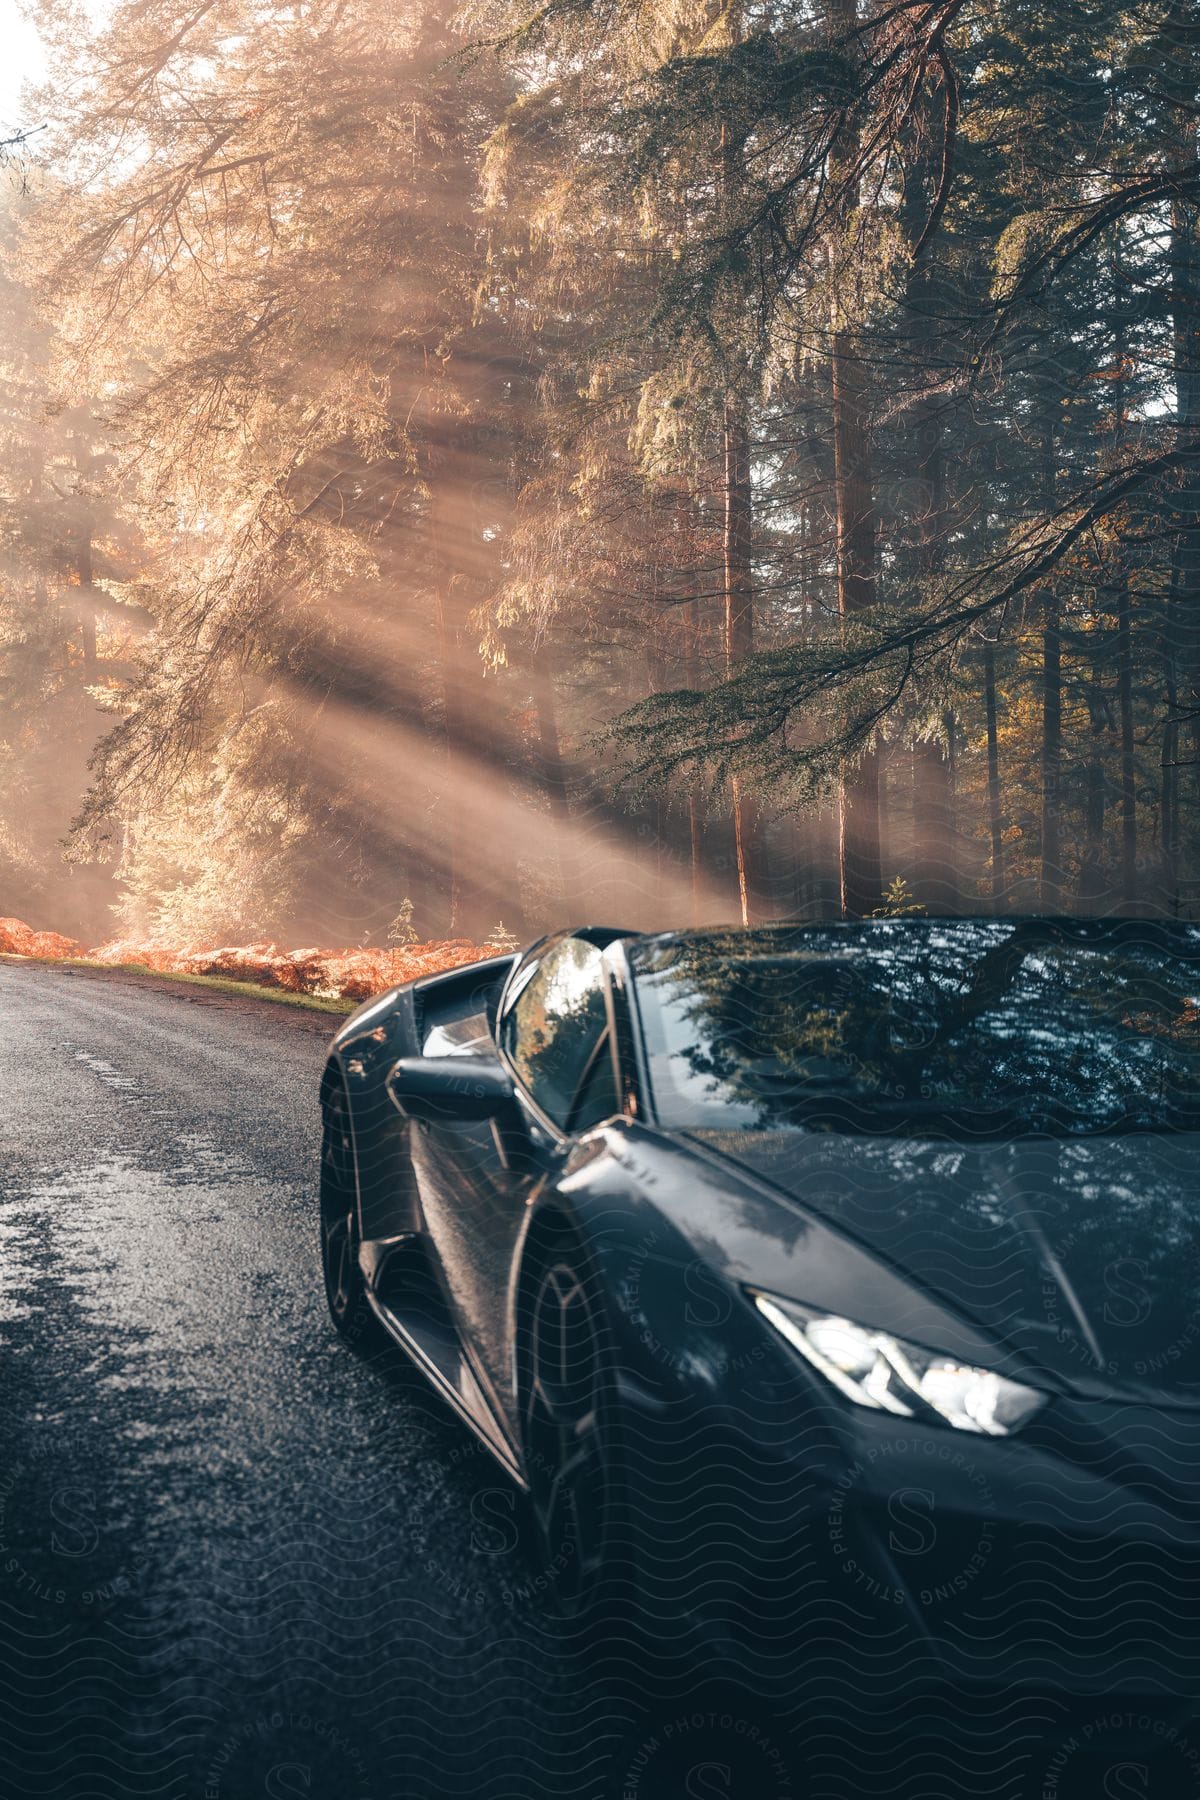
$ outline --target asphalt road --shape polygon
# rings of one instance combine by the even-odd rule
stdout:
[[[943,1718],[886,1764],[894,1736],[831,1716],[765,1715],[754,1694],[713,1684],[702,1643],[698,1672],[657,1693],[618,1667],[629,1640],[586,1654],[549,1604],[555,1572],[530,1560],[506,1479],[397,1352],[356,1355],[336,1337],[325,1312],[317,1248],[317,1088],[331,1017],[165,981],[0,961],[0,1800],[536,1800],[550,1795],[578,1800],[849,1800],[860,1792],[890,1800],[1045,1800],[1048,1767],[1019,1708],[984,1749]],[[1062,1780],[1056,1800],[1100,1791]]]
[[[222,1800],[298,1795],[313,1800],[616,1794],[657,1722],[591,1674],[542,1601],[545,1578],[520,1549],[504,1478],[398,1356],[357,1357],[337,1340],[324,1312],[316,1240],[317,1080],[333,1018],[181,985],[0,962],[0,1404],[5,1448],[0,1485],[0,1794]]]

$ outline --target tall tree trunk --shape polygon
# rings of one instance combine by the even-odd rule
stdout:
[[[93,557],[93,522],[91,510],[81,489],[88,473],[89,458],[84,440],[76,434],[73,458],[78,480],[76,498],[81,510],[77,531],[76,564],[75,571],[78,581],[78,614],[83,653],[84,684],[90,686],[97,682],[97,636]]]
[[[1043,620],[1042,647],[1042,738],[1040,764],[1042,796],[1041,837],[1040,903],[1043,912],[1058,913],[1065,909],[1065,880],[1062,865],[1062,628],[1060,599],[1054,589],[1046,589],[1034,596],[1041,604]],[[1043,428],[1041,483],[1043,506],[1048,517],[1053,513],[1056,493],[1055,438],[1053,417],[1048,415]]]
[[[961,906],[953,764],[954,717],[949,708],[943,714],[941,730],[917,742],[913,759],[915,840],[912,879],[913,895],[935,913],[956,913]],[[915,481],[912,486],[914,517],[897,522],[913,543],[923,599],[929,603],[944,567],[946,519],[945,398],[932,392],[917,399],[913,409],[911,440],[916,452]],[[915,246],[927,215],[928,193],[941,163],[944,146],[944,101],[934,82],[921,113],[913,121],[914,140],[906,161],[902,210],[907,238]],[[907,286],[907,332],[916,383],[929,378],[938,350],[938,314],[947,304],[932,256],[922,255],[911,266]]]
[[[997,697],[994,643],[986,641],[984,651],[984,668],[988,779],[987,794],[990,843],[990,878],[993,904],[996,909],[1003,900],[1005,883],[1003,833],[997,723]]]
[[[846,331],[838,329],[832,337],[833,418],[839,614],[850,618],[875,604],[875,526],[863,407],[863,372]],[[845,774],[841,788],[839,851],[842,910],[847,917],[864,917],[880,904],[882,886],[880,836],[880,760],[877,746],[865,749],[856,767]]]
[[[1164,765],[1163,845],[1171,909],[1178,909],[1183,847],[1178,823],[1185,812],[1180,799],[1182,718],[1190,719],[1191,755],[1188,759],[1194,799],[1200,789],[1200,653],[1200,468],[1194,463],[1187,467],[1175,497],[1175,549],[1165,621],[1168,711],[1162,754]],[[1170,220],[1170,282],[1174,375],[1177,400],[1177,448],[1200,449],[1200,204],[1180,196],[1172,202]],[[1196,109],[1200,73],[1193,21],[1188,6],[1177,4],[1171,7],[1172,41],[1179,47],[1169,77],[1177,87],[1179,129],[1176,149],[1177,165],[1183,177],[1193,181],[1197,173],[1200,125]]]
[[[748,422],[745,396],[733,382],[726,389],[723,425],[724,490],[724,640],[726,676],[733,675],[744,658],[752,652],[754,631],[753,510]],[[762,865],[762,833],[759,807],[737,776],[730,781],[739,905],[743,925],[749,925],[761,907],[765,889]],[[722,208],[727,227],[733,223],[744,184],[743,145],[725,120],[720,131]],[[743,22],[740,0],[726,7],[725,25],[733,42],[741,41]]]
[[[832,421],[839,614],[848,619],[875,605],[875,573],[876,519],[865,410],[865,373],[853,339],[835,294],[831,341]],[[880,761],[878,748],[872,745],[843,777],[840,794],[839,867],[842,912],[848,917],[864,917],[880,905],[882,893],[880,833]],[[845,127],[830,151],[830,179],[836,187],[850,181],[861,148],[857,128]],[[830,21],[835,39],[846,44],[858,21],[855,0],[830,0]],[[844,204],[849,212],[858,197],[847,193]]]
[[[1134,728],[1131,605],[1127,570],[1122,561],[1117,573],[1118,666],[1118,691],[1121,755],[1121,776],[1120,780],[1122,829],[1121,842],[1120,891],[1123,910],[1133,909],[1137,901],[1137,850],[1136,761]]]
[[[665,894],[670,881],[672,853],[670,838],[670,810],[667,795],[657,786],[650,796],[639,828],[639,836],[647,846],[641,857],[641,885],[646,892],[653,919],[668,922]],[[647,693],[652,696],[664,692],[671,683],[667,665],[660,649],[660,617],[653,614],[645,640],[645,661],[648,680]]]
[[[1180,786],[1178,769],[1180,736],[1178,718],[1180,708],[1176,658],[1174,578],[1164,609],[1164,629],[1162,635],[1165,715],[1161,741],[1159,788],[1159,845],[1161,864],[1160,907],[1171,917],[1179,912],[1179,840],[1178,799]]]
[[[1134,911],[1137,906],[1137,810],[1133,688],[1133,656],[1129,567],[1118,516],[1116,523],[1117,544],[1111,567],[1116,587],[1118,698],[1120,738],[1121,850],[1120,866],[1120,900],[1122,911]],[[1125,444],[1127,409],[1124,372],[1128,358],[1122,306],[1121,229],[1118,223],[1113,232],[1112,262],[1115,325],[1114,344],[1118,377],[1114,387],[1115,440],[1119,450]]]
[[[1062,772],[1062,649],[1060,608],[1057,594],[1045,590],[1042,595],[1044,618],[1042,645],[1043,719],[1041,755],[1041,779],[1042,795],[1040,901],[1042,910],[1049,913],[1061,912],[1064,907],[1064,879],[1062,865],[1061,776]]]
[[[731,398],[726,404],[724,430],[725,478],[724,501],[724,643],[726,675],[733,675],[742,661],[753,651],[754,603],[751,530],[752,516],[749,445],[744,409]],[[758,806],[735,775],[731,784],[738,892],[742,923],[748,926],[761,909],[763,894],[761,859],[761,822]]]
[[[79,614],[83,651],[85,684],[91,686],[97,682],[97,632],[93,562],[93,551],[90,520],[85,520],[81,526],[77,554],[77,572],[79,580]]]
[[[1086,771],[1084,835],[1084,846],[1077,886],[1077,892],[1081,911],[1089,915],[1101,908],[1107,895],[1104,867],[1105,829],[1107,805],[1108,716],[1100,669],[1093,666],[1088,702],[1091,728],[1092,748]]]
[[[698,779],[693,775],[688,779],[687,796],[691,884],[691,922],[694,927],[703,921],[703,813]],[[700,684],[700,664],[699,641],[700,628],[699,603],[694,597],[682,608],[685,679],[689,690],[698,691]]]

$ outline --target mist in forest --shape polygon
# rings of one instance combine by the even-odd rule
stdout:
[[[511,0],[456,6],[313,0],[299,6],[137,0],[87,22],[64,0],[41,0],[46,130],[10,146],[0,217],[0,914],[96,942],[350,944],[535,932],[582,920],[632,926],[924,910],[1195,913],[1200,891],[1196,782],[1200,758],[1200,31],[1175,0],[1071,14],[1010,3],[568,4],[536,14]]]

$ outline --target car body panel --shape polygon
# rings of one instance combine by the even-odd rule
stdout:
[[[648,1563],[668,1555],[673,1586],[711,1596],[728,1629],[755,1593],[754,1637],[801,1630],[791,1593],[821,1585],[820,1624],[849,1643],[875,1618],[913,1663],[946,1680],[997,1679],[1074,1691],[1191,1692],[1200,1671],[1200,1419],[1190,1382],[1197,1163],[1190,1140],[1142,1135],[970,1145],[829,1133],[664,1130],[653,1118],[626,943],[614,936],[605,949],[609,1019],[620,1081],[620,1109],[602,1125],[569,1137],[519,1094],[526,1152],[514,1160],[494,1122],[411,1125],[387,1098],[385,1079],[399,1056],[469,1054],[487,1038],[527,958],[499,959],[389,993],[351,1018],[334,1039],[330,1065],[351,1093],[368,1290],[384,1322],[518,1482],[524,1480],[517,1374],[527,1250],[548,1211],[571,1222],[599,1271],[638,1498],[636,1525]],[[811,1371],[753,1304],[755,1291],[814,1306],[1031,1386],[1047,1396],[1042,1412],[1012,1441],[975,1437],[852,1407]],[[964,1576],[950,1556],[944,1589],[969,1595],[959,1613],[933,1579],[922,1588],[896,1547],[895,1494],[924,1493],[936,1468],[941,1558],[962,1538]],[[1133,1214],[1101,1232],[1104,1196],[1153,1198],[1155,1224],[1138,1237]],[[1013,1611],[1032,1553],[1032,1568],[1056,1570],[1052,1585]],[[1123,1339],[1139,1305],[1140,1286],[1166,1335],[1156,1352],[1145,1318]],[[710,1562],[716,1542],[736,1579],[723,1599]],[[710,1486],[714,1537],[696,1533]],[[987,1556],[978,1553],[980,1495],[986,1496]],[[683,1465],[694,1472],[687,1488],[661,1473]],[[416,1272],[389,1287],[387,1270]]]
[[[385,1239],[420,1227],[409,1164],[408,1127],[387,1098],[385,1078],[400,1057],[419,1055],[435,1031],[433,1054],[446,1048],[445,1033],[469,1019],[486,1023],[487,1003],[507,976],[517,958],[504,955],[400,985],[364,1004],[344,1022],[332,1040],[324,1079],[341,1078],[349,1100],[357,1175],[362,1239]]]
[[[1172,1405],[1200,1406],[1200,1137],[1146,1133],[1066,1140],[1043,1138],[976,1145],[788,1132],[729,1134],[695,1134],[717,1151],[735,1150],[740,1166],[749,1168],[977,1322],[989,1335],[1062,1380],[1100,1394]]]
[[[503,1164],[488,1123],[442,1127],[413,1127],[413,1162],[423,1229],[437,1247],[438,1262],[460,1327],[484,1369],[506,1424],[511,1428],[515,1406],[506,1272],[515,1266],[519,1241],[524,1227],[527,1199],[545,1175],[538,1163],[515,1170]],[[470,1208],[463,1208],[462,1193],[468,1187],[473,1198]]]

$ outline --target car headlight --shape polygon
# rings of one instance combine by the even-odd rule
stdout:
[[[1046,1394],[985,1369],[962,1365],[954,1359],[845,1319],[756,1291],[752,1296],[758,1310],[846,1399],[866,1408],[948,1424],[955,1429],[996,1436],[1012,1435],[1046,1403]]]

